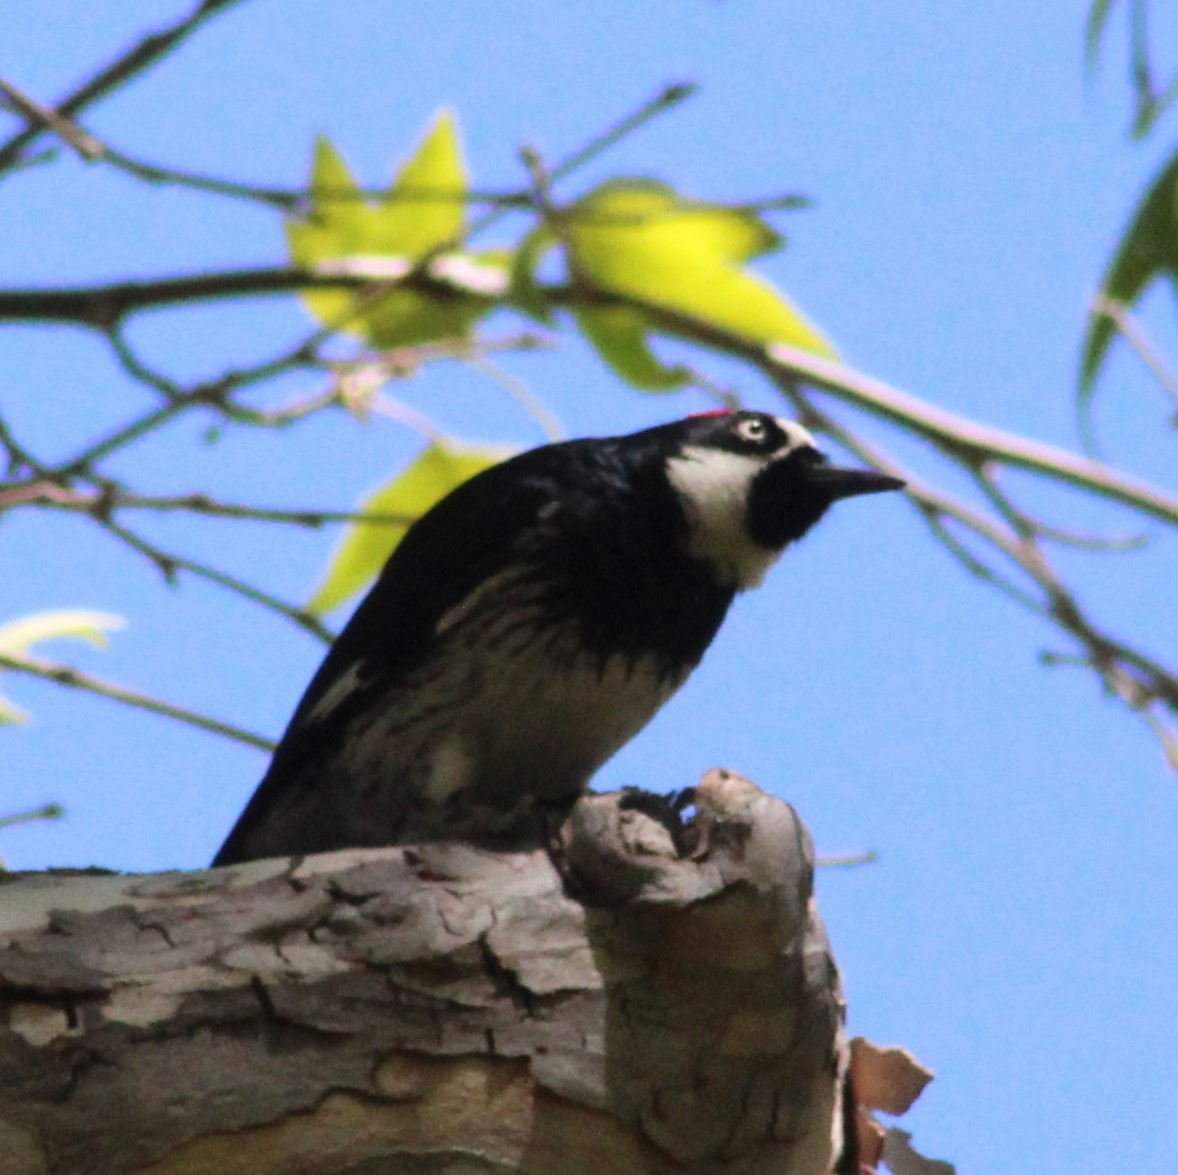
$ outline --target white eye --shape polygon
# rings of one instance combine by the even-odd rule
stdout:
[[[737,427],[737,432],[743,439],[754,442],[759,442],[765,439],[767,431],[765,423],[761,419],[754,418],[740,422]]]

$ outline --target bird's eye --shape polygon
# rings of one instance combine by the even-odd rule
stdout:
[[[764,440],[767,432],[765,423],[759,419],[754,418],[740,422],[737,428],[737,432],[743,439],[753,442],[760,442]]]

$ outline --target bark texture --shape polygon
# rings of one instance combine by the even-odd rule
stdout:
[[[192,873],[14,875],[0,880],[0,1175],[111,1175],[117,1173],[486,1175],[520,1171],[533,1175],[826,1175],[843,1146],[842,1078],[847,1062],[838,974],[813,900],[811,839],[791,807],[720,770],[700,783],[694,818],[682,834],[641,798],[621,792],[583,799],[561,832],[568,897],[547,854],[494,854],[455,844],[338,853]]]

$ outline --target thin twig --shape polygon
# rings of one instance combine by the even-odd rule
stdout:
[[[641,303],[656,323],[708,346],[751,360],[776,381],[799,377],[943,447],[950,455],[978,460],[992,458],[1101,494],[1173,525],[1178,525],[1178,499],[1104,464],[956,415],[839,363],[781,343],[762,347],[707,324]],[[69,321],[90,322],[97,306],[110,305],[123,314],[133,307],[242,293],[290,291],[306,281],[308,289],[332,285],[357,288],[364,283],[334,275],[330,279],[286,269],[240,271],[206,277],[45,293]],[[249,372],[249,382],[260,382],[302,363],[335,333],[335,325],[318,330],[286,354]],[[564,287],[550,287],[544,294],[558,304],[576,304],[588,301],[636,305],[635,301],[611,295],[603,297]],[[421,293],[438,290],[437,280],[414,273],[402,279],[396,288],[412,288]],[[0,318],[12,307],[10,298],[42,297],[26,291],[0,295]],[[158,421],[152,417],[134,426],[148,432]],[[228,375],[224,381],[232,386],[236,377]],[[116,436],[116,448],[126,442]]]
[[[869,850],[860,853],[828,857],[822,856],[816,857],[815,866],[821,868],[844,868],[876,863],[879,859],[879,855],[876,851]]]
[[[1122,302],[1099,294],[1093,301],[1093,311],[1109,318],[1149,369],[1165,392],[1178,404],[1178,378],[1153,345],[1141,325]]]
[[[183,571],[216,584],[288,618],[326,643],[330,643],[335,635],[315,616],[302,608],[288,603],[263,590],[205,564],[166,551],[110,518],[97,520],[102,527],[153,563],[169,583],[174,582],[177,572]]]
[[[22,116],[32,125],[39,124],[56,135],[86,160],[93,161],[100,159],[104,153],[103,145],[63,114],[43,106],[10,82],[0,78],[0,92],[14,111]]]
[[[17,440],[4,418],[0,415],[0,446],[4,451],[9,475],[23,469],[39,477],[44,477],[48,475],[47,467]]]
[[[1142,550],[1151,544],[1148,535],[1108,536],[1083,534],[1035,520],[1034,525],[1036,534],[1043,538],[1061,545],[1083,550],[1118,553]]]
[[[69,666],[28,657],[19,657],[0,653],[0,668],[48,680],[60,685],[100,695],[146,711],[158,714],[266,751],[272,751],[276,744],[271,740],[239,727],[122,687]]]
[[[1001,490],[991,476],[988,481],[990,499],[1011,527],[1010,531],[996,525],[980,513],[924,485],[893,460],[824,413],[793,380],[782,379],[782,392],[796,404],[805,423],[829,434],[877,468],[908,481],[907,492],[938,539],[974,575],[1003,591],[1026,609],[1064,629],[1087,650],[1086,661],[1111,691],[1148,722],[1170,759],[1175,737],[1148,706],[1158,701],[1178,715],[1178,678],[1163,666],[1122,641],[1109,637],[1094,626],[1059,578],[1034,540],[1033,526]],[[1025,591],[960,542],[944,522],[949,517],[971,530],[1016,564],[1043,593],[1041,600]],[[976,459],[964,462],[973,473],[980,471]]]
[[[15,505],[30,505],[93,515],[97,518],[109,518],[112,512],[124,509],[169,513],[180,512],[223,518],[285,524],[314,529],[333,523],[357,523],[405,526],[415,521],[416,516],[381,512],[373,513],[352,510],[282,509],[219,501],[201,493],[164,496],[135,493],[107,483],[98,490],[72,490],[53,482],[33,482],[10,490],[0,485],[0,509]]]
[[[471,206],[489,205],[496,208],[527,209],[529,205],[528,193],[519,191],[494,192],[477,190],[429,187],[401,187],[391,194],[388,187],[376,188],[351,187],[337,190],[326,188],[292,188],[250,184],[159,165],[136,159],[106,143],[103,161],[151,185],[180,187],[267,205],[289,214],[305,212],[313,203],[328,202],[354,203],[378,199],[385,203],[450,202]]]
[[[699,87],[695,82],[671,83],[634,111],[569,155],[551,170],[550,179],[555,182],[571,174],[650,121],[668,112],[696,95]]]
[[[161,30],[145,37],[54,106],[54,112],[67,117],[72,117],[101,97],[105,97],[160,60],[176,48],[210,18],[230,8],[241,0],[202,0],[188,16]],[[0,172],[19,162],[25,149],[45,132],[44,123],[35,122],[0,146]]]
[[[25,823],[57,820],[63,818],[65,812],[63,807],[56,803],[49,803],[38,808],[21,812],[0,816],[0,828],[9,827]]]
[[[1178,526],[1178,500],[1105,464],[958,416],[836,362],[781,344],[770,344],[759,363],[775,380],[782,376],[799,377],[853,404],[945,447],[951,454],[970,455],[976,460],[995,459],[1083,488],[1137,509],[1172,526]]]

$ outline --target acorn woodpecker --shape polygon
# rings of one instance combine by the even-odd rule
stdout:
[[[701,660],[737,592],[756,586],[785,548],[806,533],[838,498],[902,488],[903,482],[876,472],[832,467],[801,425],[756,411],[706,413],[622,437],[574,440],[533,449],[480,473],[450,493],[410,528],[310,683],[255,794],[213,862],[455,838],[497,848],[532,848],[541,842],[542,815],[571,805],[600,766],[650,721]]]

